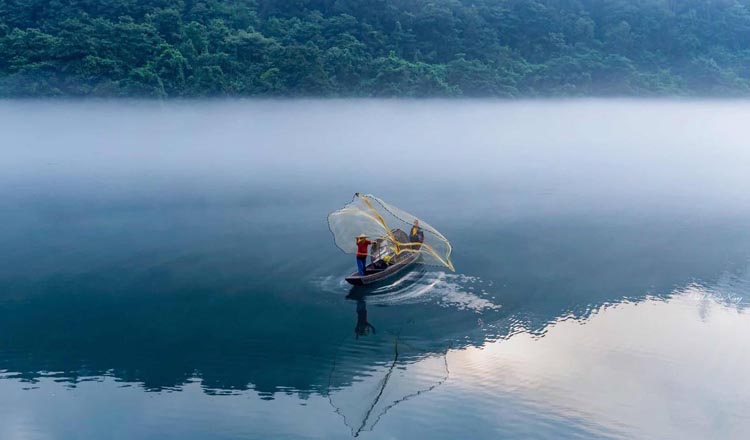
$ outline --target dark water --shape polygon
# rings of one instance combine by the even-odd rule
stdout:
[[[415,438],[744,438],[750,430],[749,340],[750,236],[748,103],[601,101],[515,103],[455,102],[302,101],[298,102],[112,103],[0,103],[0,225],[0,439],[50,439]],[[350,289],[341,279],[354,268],[353,258],[336,250],[325,216],[349,201],[354,191],[371,192],[427,220],[452,241],[456,274],[422,266],[392,285],[365,292]],[[356,339],[357,314],[365,311],[376,331]]]

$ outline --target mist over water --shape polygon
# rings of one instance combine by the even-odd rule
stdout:
[[[169,103],[145,102],[3,102],[0,106],[6,153],[2,159],[3,180],[18,185],[100,183],[99,191],[175,190],[225,193],[227,189],[246,189],[259,185],[272,189],[300,183],[317,187],[367,181],[369,187],[394,186],[410,183],[414,188],[472,189],[482,182],[494,189],[509,185],[590,196],[624,197],[648,190],[662,196],[707,196],[716,203],[743,193],[750,153],[743,147],[750,110],[744,101],[670,101],[606,100],[501,102],[489,101],[328,101],[221,101]]]
[[[0,101],[0,439],[100,438],[115,429],[126,437],[195,438],[305,438],[460,437],[673,438],[740,437],[750,429],[750,419],[740,410],[750,404],[741,380],[750,363],[746,338],[750,251],[750,149],[750,103],[743,101],[654,101],[630,100],[522,101],[384,100],[118,102]],[[451,240],[456,274],[425,266],[363,295],[342,282],[355,263],[334,246],[325,216],[350,200],[354,191],[372,193],[426,220]],[[353,330],[362,306],[378,332],[356,339]]]

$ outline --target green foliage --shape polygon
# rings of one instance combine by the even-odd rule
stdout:
[[[0,96],[135,96],[154,97],[239,96],[435,96],[508,97],[527,96],[750,95],[750,0],[234,0],[0,0]]]

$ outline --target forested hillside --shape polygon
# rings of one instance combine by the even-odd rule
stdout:
[[[168,97],[235,96],[417,96],[706,95],[738,96],[750,94],[750,0],[235,0],[0,0],[0,96],[135,96]]]

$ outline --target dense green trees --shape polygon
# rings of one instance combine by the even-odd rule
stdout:
[[[0,0],[0,96],[138,96],[161,97],[242,95],[293,96],[493,96],[594,95],[750,95],[750,0],[199,0]]]

